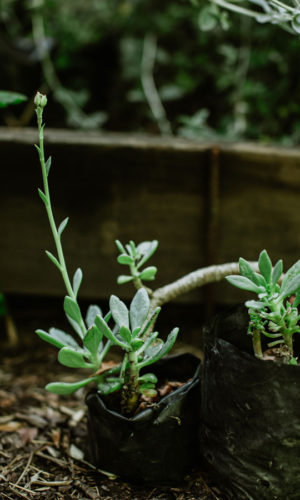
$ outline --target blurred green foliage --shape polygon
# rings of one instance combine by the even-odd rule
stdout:
[[[148,102],[142,82],[142,64],[147,33],[153,35],[156,41],[153,68],[153,78],[173,133],[193,138],[230,140],[245,139],[296,144],[300,142],[299,52],[300,48],[299,38],[272,25],[258,23],[248,18],[223,11],[221,19],[207,11],[207,2],[200,0],[91,0],[87,2],[76,0],[62,2],[58,0],[0,0],[0,49],[2,61],[2,86],[31,95],[42,86],[46,76],[42,62],[45,55],[49,57],[61,86],[55,89],[55,80],[49,96],[65,92],[71,96],[76,105],[87,114],[89,127],[97,126],[109,130],[138,131],[158,133],[159,129]],[[67,99],[63,108],[58,97],[57,104],[53,103],[53,114],[47,122],[53,126],[65,126],[72,110]],[[33,31],[37,17],[43,22],[46,37],[37,45],[37,38]],[[93,120],[92,113],[98,111],[104,113],[101,120]],[[80,114],[77,120],[69,120],[69,124],[78,125],[82,122]]]

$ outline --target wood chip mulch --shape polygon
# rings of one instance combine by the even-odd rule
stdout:
[[[79,391],[70,397],[61,397],[44,391],[44,384],[54,380],[74,381],[74,374],[57,364],[55,351],[51,349],[30,348],[9,353],[0,345],[2,356],[0,368],[0,498],[4,500],[9,499],[28,499],[67,500],[71,499],[118,500],[158,500],[221,500],[225,498],[215,486],[210,484],[201,472],[195,472],[188,478],[184,486],[169,488],[152,487],[146,488],[126,483],[112,475],[103,473],[84,460],[84,452],[86,437],[86,408],[84,404],[84,391]]]

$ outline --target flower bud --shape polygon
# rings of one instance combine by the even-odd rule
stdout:
[[[34,103],[36,107],[40,107],[43,108],[45,107],[47,103],[47,99],[46,95],[42,94],[39,92],[38,91],[34,99]]]

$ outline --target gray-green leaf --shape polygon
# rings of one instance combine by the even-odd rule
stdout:
[[[258,262],[259,269],[261,273],[264,277],[267,283],[271,283],[272,267],[272,263],[270,258],[266,250],[263,250],[260,254]]]
[[[76,351],[69,347],[65,347],[60,350],[58,354],[58,358],[59,362],[65,366],[73,368],[89,368],[91,367],[90,363],[87,363],[84,358],[83,354],[80,354],[82,353]]]
[[[130,305],[130,319],[131,329],[134,330],[138,327],[141,327],[144,323],[147,317],[149,310],[150,306],[150,302],[148,294],[144,288],[140,288],[136,293]]]
[[[68,217],[64,219],[61,223],[58,228],[58,232],[59,236],[61,236],[68,223],[69,219],[69,217]]]
[[[251,291],[258,294],[262,292],[263,291],[263,287],[258,286],[251,281],[247,278],[243,276],[230,275],[232,276],[226,276],[226,280],[233,285],[239,288],[244,290]]]
[[[133,277],[128,275],[120,275],[117,279],[117,283],[120,284],[124,284],[129,282],[133,280]]]
[[[58,348],[66,347],[67,346],[77,348],[79,349],[80,347],[76,341],[74,340],[72,336],[68,334],[63,331],[56,328],[50,328],[49,333],[44,331],[40,329],[36,331],[37,335],[43,340],[57,347]]]
[[[95,380],[97,380],[96,377],[89,377],[91,378],[84,379],[78,382],[72,383],[56,382],[47,384],[45,388],[48,391],[57,394],[62,395],[66,395],[70,394],[87,385]]]
[[[82,281],[83,275],[82,271],[79,267],[74,274],[73,279],[73,291],[75,295],[76,297],[77,295]]]
[[[102,316],[102,312],[99,306],[95,305],[90,305],[87,311],[86,320],[87,326],[90,327],[94,324],[96,316],[98,315]]]
[[[78,324],[80,324],[82,319],[81,312],[79,306],[75,300],[68,296],[66,296],[64,300],[64,310],[66,314]]]
[[[119,327],[124,326],[128,328],[129,328],[129,315],[128,310],[126,306],[117,296],[113,295],[110,298],[110,302],[109,302],[112,315],[113,318],[115,322]]]
[[[86,348],[95,356],[97,354],[99,346],[101,342],[103,337],[103,333],[98,329],[96,325],[92,325],[88,330],[83,340],[83,343]]]

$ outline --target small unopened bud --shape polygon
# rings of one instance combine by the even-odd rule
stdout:
[[[42,94],[39,92],[38,91],[34,99],[34,103],[36,107],[40,107],[43,108],[45,107],[47,103],[47,99],[46,95]]]

